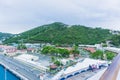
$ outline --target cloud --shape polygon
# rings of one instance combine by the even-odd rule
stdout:
[[[33,0],[0,0],[0,31],[2,32],[6,32],[17,33],[25,31],[40,25],[50,23],[55,21],[63,22],[69,24],[79,24],[83,25],[97,27],[95,26],[100,26],[104,28],[115,29],[119,29],[119,25],[120,25],[119,21],[120,13],[120,1],[118,0]]]

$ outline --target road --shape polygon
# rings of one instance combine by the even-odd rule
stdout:
[[[5,55],[0,55],[0,61],[6,65],[9,66],[10,69],[13,70],[17,72],[28,79],[29,80],[41,80],[39,78],[39,74],[42,73],[38,70],[37,70],[34,68],[30,66],[24,64],[10,57],[4,56]]]

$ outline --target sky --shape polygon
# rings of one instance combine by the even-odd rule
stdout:
[[[25,31],[36,27],[45,24],[47,24],[55,22],[63,22],[63,23],[72,25],[73,24],[77,24],[84,25],[90,27],[99,27],[116,30],[120,30],[120,0],[0,0],[0,32],[15,33],[20,33]]]

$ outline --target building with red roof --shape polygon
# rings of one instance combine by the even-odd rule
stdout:
[[[0,52],[5,53],[15,53],[17,51],[16,47],[4,45],[0,45]]]
[[[96,52],[95,48],[89,47],[85,48],[84,49],[92,53]]]

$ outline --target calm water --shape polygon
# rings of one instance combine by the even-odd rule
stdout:
[[[0,65],[0,80],[16,80],[20,80],[20,78],[15,75],[8,70],[5,71],[5,70],[4,66]],[[6,75],[6,79],[5,79],[5,75]],[[6,71],[6,74],[5,73]]]

